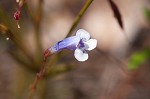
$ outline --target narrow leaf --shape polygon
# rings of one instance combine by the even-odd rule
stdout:
[[[110,4],[112,10],[116,19],[117,19],[118,23],[123,30],[124,28],[121,14],[117,6],[112,0],[108,0],[108,1]]]

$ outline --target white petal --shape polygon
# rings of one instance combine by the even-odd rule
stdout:
[[[88,41],[90,38],[90,34],[86,31],[84,29],[80,29],[76,32],[76,36],[78,36],[84,41]]]
[[[74,53],[75,58],[79,61],[86,61],[88,58],[88,54],[86,52],[82,52],[84,51],[80,49],[76,49]]]
[[[85,50],[89,50],[89,51],[94,49],[95,47],[96,49],[97,44],[97,40],[95,39],[91,39],[86,42],[83,43],[89,47],[85,47],[88,48]]]

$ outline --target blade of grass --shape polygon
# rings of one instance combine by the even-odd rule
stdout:
[[[125,30],[124,31],[124,26],[123,22],[122,15],[120,12],[119,8],[118,7],[113,0],[108,0],[109,3],[112,10],[114,14],[114,16],[116,19],[120,27],[123,31],[124,35],[125,36],[128,43],[130,46],[131,43]]]
[[[115,4],[116,3],[111,0],[109,0],[107,1],[111,4],[110,5],[115,17],[116,18],[119,25],[123,30],[124,28],[122,18],[122,16],[117,5]]]

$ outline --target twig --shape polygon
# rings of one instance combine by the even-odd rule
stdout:
[[[31,87],[30,99],[31,99],[31,98],[33,95],[36,89],[38,83],[40,79],[42,79],[43,76],[45,72],[45,69],[46,59],[44,59],[42,64],[41,67],[40,71],[36,74],[36,77]]]

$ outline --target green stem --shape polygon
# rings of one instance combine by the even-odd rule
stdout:
[[[72,32],[76,27],[80,21],[82,17],[86,11],[89,6],[90,6],[93,1],[94,0],[88,0],[79,13],[71,27],[66,37],[68,37],[72,35]]]

